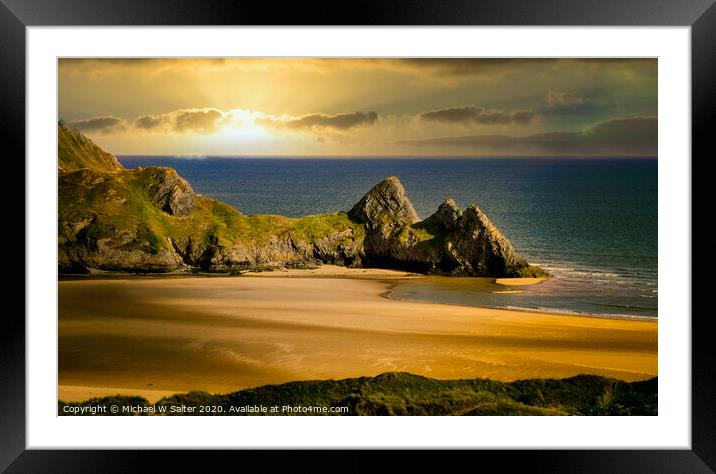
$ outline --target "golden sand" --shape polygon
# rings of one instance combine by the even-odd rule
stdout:
[[[320,269],[254,274],[238,277],[214,278],[199,277],[60,281],[59,288],[59,398],[68,401],[112,394],[140,394],[153,401],[169,393],[197,390],[222,393],[259,385],[300,380],[370,376],[389,371],[404,371],[441,379],[485,377],[504,381],[527,378],[566,377],[586,372],[630,381],[650,378],[657,374],[657,322],[571,316],[389,300],[383,296],[393,278],[417,278],[407,273],[382,270],[355,270],[325,266]]]
[[[547,277],[537,277],[533,278],[499,278],[495,279],[495,283],[502,285],[509,286],[518,286],[531,285],[535,284],[540,283],[548,279]]]

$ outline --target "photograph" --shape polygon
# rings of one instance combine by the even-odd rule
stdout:
[[[346,13],[322,4],[271,4],[241,0],[123,1],[0,0],[0,90],[9,210],[24,215],[7,219],[14,257],[24,255],[24,272],[13,271],[7,283],[23,286],[23,313],[8,308],[3,331],[0,409],[0,472],[145,472],[154,460],[175,471],[197,471],[218,463],[281,465],[300,471],[364,471],[393,455],[423,468],[425,457],[464,456],[475,465],[499,464],[511,471],[716,473],[715,361],[708,312],[697,304],[709,294],[702,272],[708,233],[693,231],[702,218],[695,186],[706,180],[716,100],[716,0],[503,1],[423,0],[362,3]]]
[[[57,62],[57,154],[42,165],[57,171],[57,416],[658,416],[658,369],[659,59],[655,57],[58,57]]]

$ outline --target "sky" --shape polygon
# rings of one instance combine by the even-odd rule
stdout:
[[[603,156],[657,156],[657,59],[319,58],[85,58],[59,59],[59,118],[86,134],[103,148],[117,155],[236,156]]]

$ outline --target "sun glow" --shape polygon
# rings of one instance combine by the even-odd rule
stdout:
[[[230,119],[215,133],[215,138],[222,141],[227,144],[236,143],[243,143],[257,141],[263,141],[270,138],[270,132],[265,128],[255,122],[262,114],[241,109],[235,109],[228,112]]]
[[[425,60],[362,58],[215,58],[134,60],[133,59],[62,59],[59,70],[59,117],[114,154],[165,154],[354,155],[463,155],[467,156],[526,155],[570,156],[583,155],[650,156],[656,154],[656,61],[652,59],[598,60],[533,60],[523,59],[487,60],[478,58]]]

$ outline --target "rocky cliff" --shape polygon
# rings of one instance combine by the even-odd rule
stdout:
[[[442,203],[434,214],[421,221],[415,212],[399,179],[395,177],[390,177],[374,186],[348,213],[348,217],[364,225],[366,234],[364,242],[365,253],[364,264],[408,268],[421,272],[476,276],[540,276],[544,274],[539,268],[529,266],[525,260],[517,255],[508,239],[497,229],[477,206],[471,204],[463,213],[451,198]]]
[[[171,215],[185,217],[191,215],[196,203],[196,195],[188,182],[179,176],[175,170],[165,167],[151,167],[143,169],[141,168],[135,171],[139,175],[139,179],[143,181],[150,199],[155,206],[165,212]]]
[[[509,242],[476,206],[470,206],[462,213],[452,200],[447,201],[431,216],[421,222],[398,178],[391,177],[377,184],[349,211],[295,218],[269,215],[246,216],[228,205],[195,193],[188,182],[170,168],[158,167],[126,169],[111,155],[102,150],[80,133],[60,123],[58,130],[59,215],[58,220],[59,273],[83,273],[101,271],[157,272],[184,271],[233,272],[281,267],[304,267],[324,263],[352,266],[380,266],[447,274],[505,276],[530,276],[540,271],[519,258]]]

